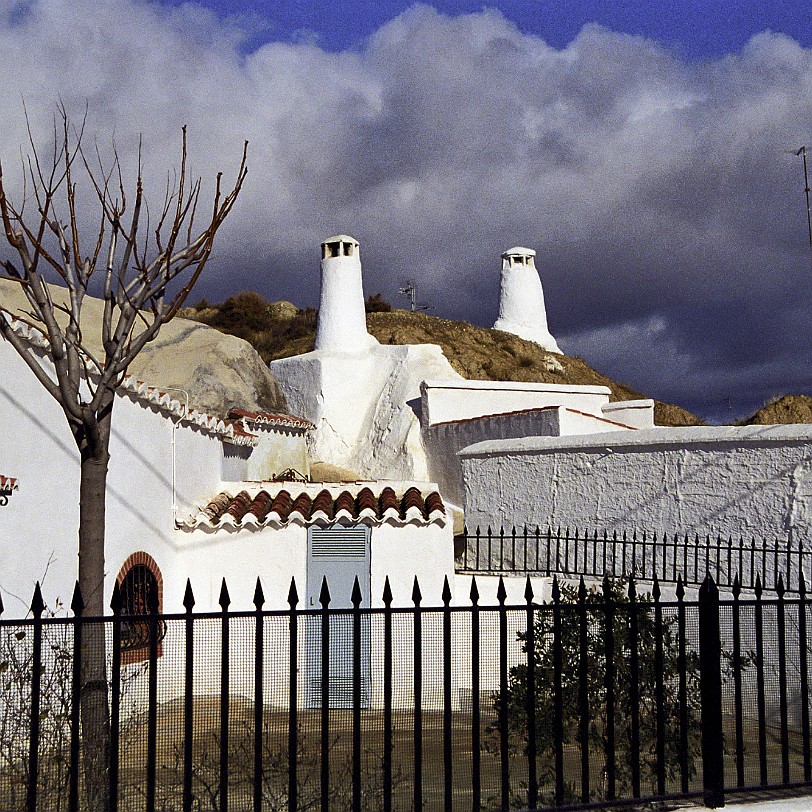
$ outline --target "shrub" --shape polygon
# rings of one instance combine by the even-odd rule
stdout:
[[[607,728],[605,693],[607,614],[604,605],[613,606],[615,727],[616,789],[619,795],[631,790],[632,686],[631,657],[633,613],[637,618],[639,741],[641,785],[656,787],[656,665],[657,626],[649,594],[636,598],[641,604],[635,611],[622,580],[606,580],[604,587],[606,595],[596,589],[577,588],[561,584],[561,639],[562,657],[561,690],[563,713],[563,745],[581,745],[579,699],[580,617],[579,604],[587,607],[587,687],[589,699],[589,748],[596,753],[605,753]],[[553,609],[549,605],[535,613],[534,634],[536,744],[540,781],[554,782],[554,660]],[[662,618],[662,682],[664,717],[664,761],[666,780],[680,776],[679,644],[676,615]],[[528,670],[526,662],[510,668],[507,695],[493,694],[497,714],[503,702],[507,703],[507,724],[511,747],[527,751],[528,736],[527,715]],[[695,772],[694,761],[700,750],[699,725],[699,654],[686,648],[688,741],[687,764],[689,779]],[[605,798],[605,786],[593,786],[593,798]],[[576,798],[575,781],[568,782],[565,795]],[[528,633],[518,632],[525,654],[528,649]],[[498,722],[492,732],[499,733]]]

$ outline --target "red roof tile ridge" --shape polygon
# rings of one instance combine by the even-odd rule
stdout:
[[[426,495],[415,485],[410,485],[399,500],[392,486],[384,487],[377,498],[370,487],[365,487],[355,496],[346,489],[332,495],[325,487],[313,498],[304,490],[294,499],[286,489],[282,489],[273,497],[266,489],[260,489],[254,496],[244,487],[233,497],[225,491],[217,495],[203,508],[180,524],[188,529],[204,526],[256,527],[270,524],[287,525],[293,522],[304,524],[357,523],[422,524],[445,523],[447,514],[443,500],[438,490],[432,490]]]
[[[12,491],[18,489],[18,479],[16,478],[3,475],[0,475],[0,489],[8,491]]]
[[[243,409],[234,408],[229,411],[229,417],[241,419],[247,422],[252,422],[260,424],[278,425],[282,425],[305,428],[312,428],[315,426],[309,421],[300,417],[283,413],[259,412],[253,412]]]
[[[565,407],[566,411],[583,416],[589,417],[599,421],[618,426],[626,429],[637,430],[636,427],[629,426],[625,424],[600,416],[569,407]]]

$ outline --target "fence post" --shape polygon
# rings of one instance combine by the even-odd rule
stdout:
[[[159,601],[157,587],[148,591],[147,597],[148,659],[148,700],[147,725],[146,805],[146,812],[155,812],[156,803],[157,761],[157,672],[159,625]]]
[[[480,638],[479,593],[474,576],[472,577],[470,590],[471,610],[471,661],[472,683],[472,719],[471,736],[472,758],[472,812],[480,812],[481,802],[481,771],[480,702]]]
[[[320,761],[320,808],[322,812],[329,812],[330,776],[330,737],[329,733],[330,707],[329,675],[330,669],[330,623],[329,606],[331,598],[326,577],[323,576],[319,599],[321,607],[320,615],[321,631],[321,677],[320,740],[321,744]]]
[[[563,742],[564,736],[562,683],[563,655],[561,607],[561,595],[557,577],[554,575],[552,587],[553,609],[553,712],[554,767],[555,773],[555,806],[561,806],[564,802],[564,781]]]
[[[195,600],[190,580],[187,578],[183,602],[185,610],[184,628],[185,644],[184,690],[184,734],[183,757],[183,812],[192,812],[194,798],[192,789],[193,775],[194,696],[194,620],[192,612],[195,604]]]
[[[509,751],[507,705],[508,688],[507,635],[507,612],[505,603],[507,596],[503,578],[500,576],[497,590],[499,633],[499,698],[498,723],[500,735],[500,809],[504,812],[510,809],[509,764]]]
[[[535,637],[535,621],[533,603],[534,595],[529,574],[528,574],[525,589],[526,613],[527,683],[527,704],[526,708],[528,731],[528,807],[532,809],[536,807],[538,800],[537,754],[536,704],[535,655],[536,644]],[[557,589],[557,581],[553,581]]]
[[[38,753],[40,726],[40,705],[42,662],[42,615],[45,609],[39,582],[37,581],[31,605],[31,610],[33,617],[33,637],[31,683],[31,707],[29,723],[29,744],[28,779],[26,801],[26,812],[36,812],[37,807]]]
[[[358,578],[356,574],[351,595],[353,632],[352,637],[352,687],[353,691],[352,700],[352,808],[353,812],[361,812],[361,698],[361,626],[362,622],[361,613],[362,595]]]
[[[393,597],[388,576],[386,576],[383,593],[384,613],[384,733],[383,756],[383,812],[392,812],[392,773],[393,741],[392,718],[393,659],[392,642],[392,605]]]
[[[413,606],[413,682],[414,704],[413,734],[414,794],[413,807],[416,812],[422,812],[423,806],[423,774],[422,770],[423,754],[422,679],[422,626],[421,603],[422,597],[417,577],[415,576],[413,584],[412,598]]]
[[[452,667],[451,612],[450,605],[452,596],[447,576],[446,575],[442,592],[443,610],[442,620],[443,626],[443,740],[444,766],[444,809],[448,812],[452,812],[453,806],[453,771],[452,710]]]
[[[110,714],[110,738],[108,784],[109,796],[108,812],[117,812],[118,808],[119,745],[120,725],[121,671],[121,619],[123,600],[119,585],[116,581],[114,585],[110,605],[113,613],[112,632]]]
[[[220,750],[219,773],[219,812],[228,812],[229,788],[229,726],[230,696],[230,638],[229,615],[230,598],[225,579],[223,577],[220,590],[219,603],[221,610],[221,642],[220,697]]]
[[[79,812],[79,774],[81,677],[82,615],[84,608],[84,603],[79,586],[78,580],[75,585],[71,606],[75,618],[73,626],[72,676],[70,722],[69,811],[74,812]]]
[[[714,808],[724,806],[724,782],[721,677],[721,650],[719,616],[719,596],[718,589],[711,576],[707,575],[699,591],[699,639],[701,723],[704,802],[707,807]]]

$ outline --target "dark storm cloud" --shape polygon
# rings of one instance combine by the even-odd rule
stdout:
[[[88,100],[92,130],[115,140],[129,164],[142,131],[149,183],[159,191],[178,148],[179,126],[187,122],[195,168],[206,176],[236,168],[241,141],[250,140],[250,176],[199,292],[215,300],[244,287],[312,306],[318,301],[318,241],[340,230],[361,240],[366,289],[395,299],[401,282],[411,277],[437,313],[489,325],[496,316],[500,251],[519,243],[537,249],[552,328],[564,347],[639,389],[720,416],[729,397],[741,412],[778,390],[809,391],[812,356],[807,327],[812,306],[799,159],[787,152],[810,140],[812,128],[812,53],[784,36],[765,33],[754,37],[741,52],[716,61],[689,63],[654,43],[589,25],[563,50],[521,32],[496,11],[449,18],[420,5],[380,28],[360,52],[329,53],[310,43],[271,43],[245,54],[246,33],[191,4],[168,10],[145,3],[42,0],[24,5],[0,1],[0,108],[3,113],[2,157],[13,161],[25,136],[20,100],[24,97],[37,133],[45,133],[57,97],[79,112]]]

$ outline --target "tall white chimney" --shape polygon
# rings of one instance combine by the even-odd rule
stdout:
[[[548,351],[561,354],[559,347],[548,329],[544,299],[541,282],[535,264],[536,251],[523,247],[514,247],[502,254],[502,262],[499,316],[494,325],[494,329],[512,333],[520,337],[538,344]]]
[[[359,244],[352,236],[338,235],[327,239],[322,244],[320,305],[315,344],[315,349],[344,353],[357,353],[377,343],[376,339],[367,333]]]

